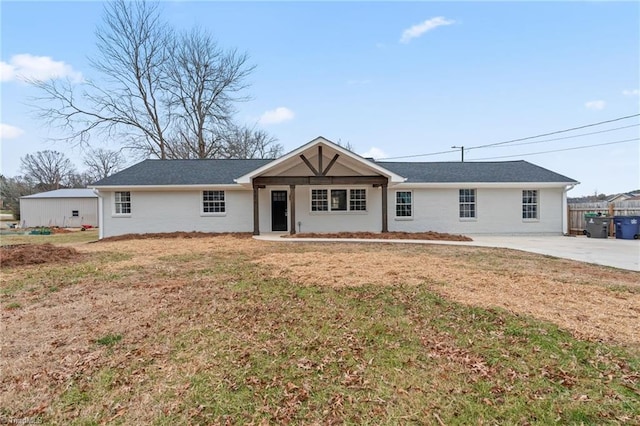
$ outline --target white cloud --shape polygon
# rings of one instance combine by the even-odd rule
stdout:
[[[361,154],[359,154],[363,157],[368,158],[381,159],[387,157],[387,154],[382,150],[376,147],[371,147],[369,150]]]
[[[278,107],[274,109],[267,111],[263,113],[259,120],[259,124],[276,124],[284,122],[293,119],[295,115],[293,111],[288,108],[284,107]]]
[[[589,101],[585,103],[585,107],[588,109],[593,110],[601,110],[605,108],[606,102],[602,100],[596,100],[592,101]]]
[[[43,80],[63,78],[69,78],[73,81],[78,82],[82,81],[82,74],[76,71],[69,65],[62,61],[54,61],[51,57],[43,56],[36,56],[28,54],[19,54],[11,57],[9,62],[0,61],[0,81],[5,82],[15,80],[25,81],[26,80]]]
[[[622,94],[626,96],[640,96],[640,90],[638,89],[626,89],[622,91]]]
[[[405,44],[410,42],[414,38],[419,37],[425,33],[438,27],[450,25],[456,22],[453,20],[449,20],[443,17],[435,17],[424,21],[421,23],[404,30],[401,37],[400,42]]]
[[[0,123],[0,140],[4,140],[13,139],[17,138],[23,134],[25,134],[23,130],[17,127],[2,123]]]

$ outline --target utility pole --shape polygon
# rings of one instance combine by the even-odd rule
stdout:
[[[450,148],[459,149],[461,150],[461,162],[464,162],[464,146],[453,146]]]

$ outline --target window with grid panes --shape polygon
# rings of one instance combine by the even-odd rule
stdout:
[[[328,211],[328,191],[325,189],[312,189],[311,194],[311,211]]]
[[[211,191],[203,191],[202,199],[202,203],[203,213],[226,213],[225,191],[213,190]]]
[[[412,217],[412,191],[396,191],[396,217]]]
[[[522,219],[538,219],[538,190],[522,190]]]
[[[128,191],[124,192],[115,192],[114,197],[114,205],[116,214],[131,214],[131,193]]]
[[[352,211],[366,211],[366,189],[351,189],[350,194],[349,209]]]
[[[475,189],[459,189],[459,218],[476,218],[476,198]]]

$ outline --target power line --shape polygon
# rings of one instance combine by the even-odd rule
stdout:
[[[640,116],[640,114],[634,114],[613,119],[590,124],[552,132],[516,139],[500,142],[465,148],[466,150],[483,148],[501,145],[528,140],[551,135],[558,134],[600,125],[623,120]],[[446,151],[423,154],[417,154],[393,157],[388,157],[384,158],[385,162],[387,160],[411,158],[420,157],[431,156],[450,153],[454,152],[458,152],[458,150],[450,150]]]
[[[576,147],[554,150],[539,152],[530,153],[514,155],[501,156],[480,158],[470,160],[473,161],[490,160],[497,159],[519,157],[535,155],[551,153],[566,151],[576,150],[609,145],[617,144],[640,140],[640,138],[633,138],[635,139],[630,139],[619,141],[610,142],[598,144],[588,145]]]
[[[640,114],[636,114],[609,120],[600,122],[581,126],[562,130],[546,133],[528,137],[522,138],[501,142],[483,145],[467,148],[470,149],[476,149],[500,145],[527,140],[533,139],[541,137],[548,136],[556,134],[564,133],[585,128],[597,126],[603,124],[614,122],[626,119],[635,117],[640,116]]]
[[[584,133],[576,135],[550,139],[546,139],[544,140],[527,142],[519,143],[515,143],[511,145],[507,145],[506,147],[510,147],[526,145],[542,143],[555,141],[569,139],[597,134],[605,133],[618,130],[634,127],[640,126],[640,124],[634,124],[632,125],[619,127],[600,131],[594,132]],[[469,148],[465,148],[465,150],[476,149],[480,147],[471,147]]]
[[[459,150],[457,149],[452,149],[452,150],[436,152],[427,154],[411,155],[392,157],[388,157],[382,158],[379,160],[384,161],[394,159],[398,159],[411,158],[416,157],[431,156],[449,153],[455,152],[459,152]]]

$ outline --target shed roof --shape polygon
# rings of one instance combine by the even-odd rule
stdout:
[[[84,188],[73,188],[71,189],[61,189],[39,193],[21,197],[21,199],[34,199],[57,198],[97,198],[97,196],[92,189]]]
[[[235,184],[235,179],[267,164],[274,160],[254,159],[205,159],[183,160],[164,160],[148,159],[95,183],[90,186],[145,186],[182,185],[218,185]],[[407,179],[407,183],[562,183],[570,184],[578,181],[528,162],[522,161],[492,162],[388,162],[380,161],[375,164]]]

